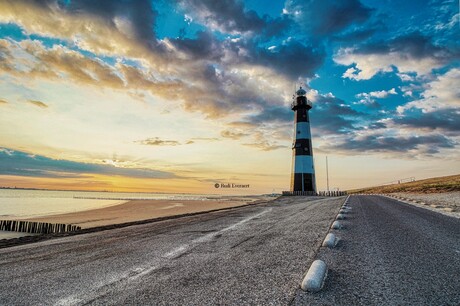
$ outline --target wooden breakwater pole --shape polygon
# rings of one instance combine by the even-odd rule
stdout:
[[[26,233],[43,234],[60,233],[76,231],[82,228],[79,226],[68,224],[61,224],[42,222],[27,221],[13,220],[0,220],[0,230],[5,231],[24,232]]]

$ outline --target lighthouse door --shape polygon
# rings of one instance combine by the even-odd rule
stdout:
[[[302,181],[303,187],[306,188],[302,191],[313,191],[313,181],[312,174],[310,173],[304,173],[302,174],[303,178]]]

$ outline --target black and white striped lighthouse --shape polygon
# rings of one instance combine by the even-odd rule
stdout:
[[[315,176],[313,160],[313,154],[311,137],[309,115],[308,113],[312,106],[311,102],[307,99],[305,90],[301,87],[297,90],[291,107],[295,114],[294,140],[292,148],[293,152],[292,172],[291,179],[291,192],[308,192],[315,193],[316,189]]]

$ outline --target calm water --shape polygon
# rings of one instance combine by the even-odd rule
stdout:
[[[200,200],[221,199],[226,198],[220,196],[188,194],[166,194],[144,193],[127,193],[89,192],[28,190],[0,189],[0,219],[13,219],[35,217],[95,209],[120,204],[129,200],[136,199],[160,199],[183,200]]]

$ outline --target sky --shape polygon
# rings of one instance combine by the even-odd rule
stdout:
[[[121,0],[0,0],[0,186],[49,189],[236,194],[278,193],[290,188],[294,112],[289,108],[296,88],[304,86],[313,105],[310,115],[315,166],[318,190],[326,190],[326,155],[328,159],[330,188],[344,190],[383,184],[411,177],[418,179],[460,173],[460,47],[459,0],[429,0],[271,0]],[[249,184],[249,188],[214,188],[216,183]]]

